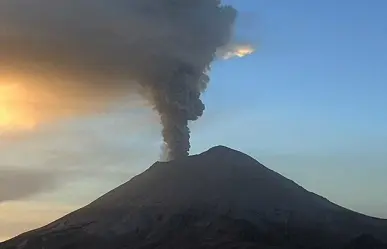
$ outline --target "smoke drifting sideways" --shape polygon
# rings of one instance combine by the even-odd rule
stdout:
[[[231,42],[233,25],[237,16],[237,11],[230,6],[224,6],[217,0],[90,0],[68,1],[36,0],[1,0],[0,7],[0,75],[17,75],[23,77],[23,88],[43,91],[58,99],[72,99],[74,103],[89,102],[105,102],[135,92],[140,92],[152,105],[159,115],[163,127],[162,134],[167,148],[169,160],[187,156],[190,148],[190,138],[189,121],[195,121],[202,115],[205,107],[200,98],[202,92],[206,90],[210,78],[207,74],[218,50],[226,47]],[[231,54],[223,53],[228,59]]]

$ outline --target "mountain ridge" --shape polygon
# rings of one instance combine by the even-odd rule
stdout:
[[[264,166],[253,158],[238,151],[222,146],[217,146],[197,155],[169,162],[157,162],[140,174],[82,208],[41,228],[21,235],[0,245],[0,249],[15,249],[22,245],[21,249],[34,249],[51,242],[51,249],[65,248],[67,242],[58,239],[64,237],[73,243],[72,248],[126,248],[123,244],[132,248],[152,248],[157,244],[163,245],[167,248],[175,248],[169,243],[176,243],[177,248],[188,248],[188,244],[198,244],[196,248],[200,248],[209,234],[218,239],[212,243],[219,244],[228,237],[235,239],[228,243],[256,245],[261,244],[273,244],[281,242],[294,248],[298,245],[308,248],[324,244],[330,248],[336,248],[363,234],[370,234],[377,240],[387,239],[387,220],[380,219],[360,214],[337,205],[324,198],[305,189],[293,181]],[[33,243],[31,237],[39,241]],[[108,247],[111,243],[118,246]],[[224,233],[217,234],[218,229]]]

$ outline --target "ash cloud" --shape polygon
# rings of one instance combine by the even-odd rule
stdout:
[[[207,73],[218,49],[227,45],[232,35],[233,24],[237,15],[236,10],[229,6],[222,6],[219,0],[90,0],[68,1],[36,0],[1,0],[0,5],[0,74],[21,75],[26,88],[42,89],[60,99],[73,98],[79,105],[79,100],[86,102],[90,100],[103,102],[138,91],[147,98],[159,115],[163,127],[162,134],[168,149],[169,160],[188,155],[190,132],[188,126],[189,121],[197,120],[203,113],[205,107],[200,98],[202,92],[206,89],[209,79]]]

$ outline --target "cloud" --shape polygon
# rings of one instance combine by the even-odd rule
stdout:
[[[76,119],[72,122],[62,123],[62,125],[48,126],[31,133],[16,137],[12,136],[3,138],[0,144],[0,203],[9,200],[19,200],[38,195],[47,194],[60,190],[70,183],[95,181],[92,179],[99,179],[107,188],[102,188],[99,192],[108,191],[112,187],[127,180],[149,166],[158,159],[161,142],[159,137],[160,127],[151,111],[132,110],[132,112],[103,114],[81,119]]]
[[[222,59],[224,60],[228,60],[237,57],[237,58],[241,58],[252,54],[256,51],[255,50],[254,46],[250,44],[245,44],[231,43],[221,48],[217,51],[217,56]]]
[[[161,132],[168,149],[169,158],[187,156],[190,148],[190,130],[187,123],[198,120],[203,114],[205,106],[200,97],[209,82],[208,70],[216,57],[217,50],[222,49],[223,58],[240,57],[253,52],[251,48],[228,45],[232,39],[237,10],[228,5],[222,5],[220,0],[186,0],[176,1],[162,0],[158,1],[142,0],[91,0],[69,1],[35,0],[2,0],[0,4],[0,74],[7,79],[0,78],[0,95],[14,95],[14,100],[3,99],[3,110],[0,109],[0,124],[16,127],[26,126],[27,128],[48,120],[89,113],[99,112],[111,104],[137,94],[141,94],[158,114],[163,128]],[[21,98],[25,103],[23,108],[15,108],[15,98]],[[4,111],[12,108],[13,112]]]
[[[18,169],[4,168],[0,168],[0,203],[5,201],[16,200],[28,197],[32,195],[43,191],[52,190],[52,188],[56,186],[58,175],[61,175],[57,172],[48,170],[32,170],[24,169],[22,170]]]
[[[170,4],[166,1],[110,0],[98,0],[64,1],[60,2],[47,0],[2,0],[0,4],[0,51],[1,59],[0,68],[2,73],[28,76],[29,84],[40,85],[44,84],[45,89],[57,89],[64,90],[63,85],[77,87],[74,89],[68,88],[67,94],[80,92],[91,97],[103,97],[121,94],[119,90],[133,90],[134,81],[150,80],[159,74],[170,73],[170,67],[178,60],[190,64],[196,64],[200,59],[205,64],[209,58],[202,58],[203,55],[212,57],[212,51],[203,51],[228,42],[236,11],[230,8],[219,9],[217,1],[186,1],[181,4]],[[49,77],[49,82],[44,78]]]
[[[150,111],[135,109],[128,113],[119,111],[114,113],[95,115],[91,117],[77,119],[59,125],[42,127],[34,132],[15,137],[10,136],[3,139],[0,151],[0,237],[5,239],[38,227],[54,220],[71,211],[76,209],[131,178],[145,169],[158,159],[161,141],[158,135],[160,130],[159,125]]]

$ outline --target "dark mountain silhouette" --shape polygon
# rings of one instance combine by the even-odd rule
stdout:
[[[68,215],[42,228],[28,232],[1,244],[0,249],[121,249],[128,248],[132,249],[217,248],[271,248],[284,249],[297,248],[358,249],[387,248],[387,220],[373,218],[348,210],[304,189],[292,181],[265,167],[252,158],[240,152],[224,147],[219,146],[201,154],[165,163],[157,162],[146,171],[83,208]]]

